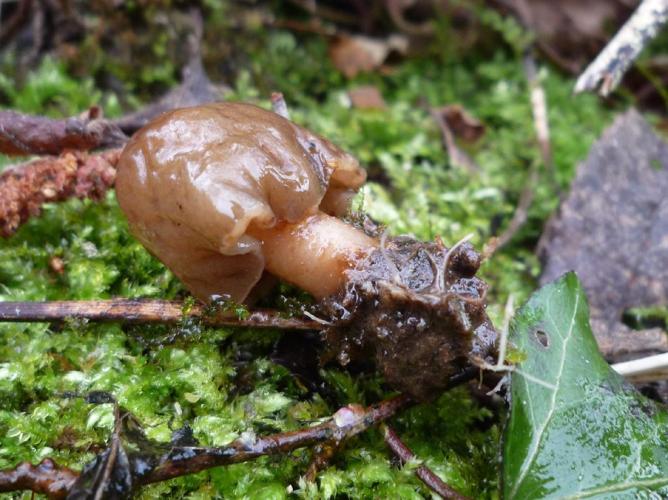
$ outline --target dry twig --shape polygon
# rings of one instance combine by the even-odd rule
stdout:
[[[122,146],[127,140],[127,136],[114,124],[102,118],[100,108],[93,107],[81,117],[62,119],[53,119],[40,116],[27,115],[11,111],[0,111],[0,153],[8,155],[57,155],[66,150],[78,150],[87,151],[95,149]]]
[[[281,454],[300,448],[328,441],[342,442],[393,416],[402,409],[413,403],[407,396],[399,395],[366,408],[355,405],[346,406],[337,411],[329,421],[315,426],[295,431],[275,434],[251,440],[240,438],[225,446],[217,447],[175,446],[157,460],[158,465],[149,472],[135,478],[134,486],[138,486],[163,481],[198,472],[215,467],[253,460],[261,456]],[[45,460],[37,467],[23,462],[14,469],[0,472],[0,493],[25,489],[46,494],[51,498],[65,498],[79,478],[79,474],[69,469],[60,467],[49,460]]]
[[[610,365],[616,372],[630,380],[636,382],[648,382],[668,379],[668,353],[664,353],[618,363]]]
[[[605,97],[616,88],[622,77],[649,41],[651,41],[668,18],[668,0],[644,0],[630,18],[592,63],[586,69],[577,80],[574,91],[577,93],[590,90],[598,90],[599,94]]]
[[[445,499],[464,500],[467,498],[452,488],[444,482],[427,466],[422,465],[416,469],[416,474],[425,485]],[[385,442],[392,451],[400,460],[403,464],[415,458],[415,454],[405,445],[393,429],[389,425],[383,424],[382,428]]]
[[[323,327],[313,320],[294,318],[284,318],[274,311],[264,310],[255,310],[242,319],[216,314],[215,310],[208,312],[204,306],[194,305],[189,308],[184,306],[184,303],[176,301],[144,299],[112,299],[110,300],[30,302],[0,302],[0,321],[13,322],[62,321],[68,318],[86,319],[93,321],[120,321],[128,323],[176,323],[187,317],[201,318],[204,324],[211,326],[263,327],[268,328],[310,330],[319,330]]]

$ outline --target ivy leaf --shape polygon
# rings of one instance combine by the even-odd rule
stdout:
[[[589,324],[589,310],[584,292],[575,274],[570,273],[540,289],[518,313],[511,328],[511,342],[527,355],[511,378],[511,412],[505,435],[503,469],[504,497],[514,499],[537,498],[651,498],[668,496],[668,414],[664,408],[645,398],[610,368],[599,352]]]

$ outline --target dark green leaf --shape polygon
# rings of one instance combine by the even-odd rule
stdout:
[[[504,493],[506,498],[654,498],[650,495],[668,496],[668,415],[664,408],[645,398],[613,371],[599,353],[589,325],[588,308],[583,290],[575,274],[569,273],[538,291],[518,313],[511,328],[511,341],[528,355],[511,378],[511,412],[504,443]]]

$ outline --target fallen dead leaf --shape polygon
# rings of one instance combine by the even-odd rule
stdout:
[[[462,106],[458,104],[452,104],[436,109],[436,112],[441,113],[455,136],[467,142],[474,142],[481,138],[484,134],[485,130],[484,124],[474,117]]]
[[[548,283],[568,270],[576,270],[590,301],[592,326],[601,350],[609,360],[617,361],[652,353],[668,351],[668,335],[662,328],[633,330],[621,322],[623,313],[631,307],[668,306],[668,185],[668,145],[659,138],[637,111],[631,110],[617,118],[593,147],[586,162],[580,165],[568,196],[546,227],[539,246],[539,254],[544,264],[541,283]]]
[[[481,169],[470,156],[458,146],[455,140],[455,133],[451,124],[447,117],[448,115],[448,106],[444,107],[431,109],[431,114],[440,129],[443,143],[448,155],[451,164],[456,167],[465,168],[472,172],[476,172]],[[460,121],[459,125],[463,124]]]
[[[390,53],[394,51],[404,55],[408,47],[408,39],[402,35],[392,35],[385,39],[379,39],[358,35],[351,36],[347,35],[342,35],[334,38],[330,44],[329,49],[330,57],[335,67],[341,71],[346,77],[351,78],[362,72],[371,72],[381,67]]]
[[[347,92],[350,99],[352,107],[362,109],[385,109],[386,105],[382,95],[377,87],[370,85],[353,88]]]

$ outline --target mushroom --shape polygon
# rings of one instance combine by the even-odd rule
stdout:
[[[168,112],[143,128],[130,141],[119,160],[116,184],[117,197],[135,236],[179,277],[193,294],[206,302],[212,295],[227,295],[237,302],[247,301],[265,272],[298,286],[320,299],[320,313],[325,316],[325,357],[336,358],[343,365],[355,359],[372,360],[391,385],[419,399],[429,399],[446,387],[449,376],[477,361],[489,362],[495,353],[496,334],[485,312],[486,283],[474,276],[482,260],[468,242],[447,249],[439,240],[430,244],[407,237],[389,239],[363,231],[338,218],[348,211],[351,199],[365,180],[365,173],[354,158],[326,140],[276,114],[248,104],[218,103]]]
[[[249,104],[218,103],[172,111],[162,115],[135,134],[122,153],[117,169],[116,189],[118,201],[128,220],[132,233],[185,284],[194,295],[205,302],[215,295],[227,295],[237,302],[245,301],[262,276],[264,270],[321,298],[330,295],[341,287],[345,271],[376,245],[376,241],[337,218],[345,213],[357,189],[364,183],[366,175],[354,158],[326,140],[278,115]]]

